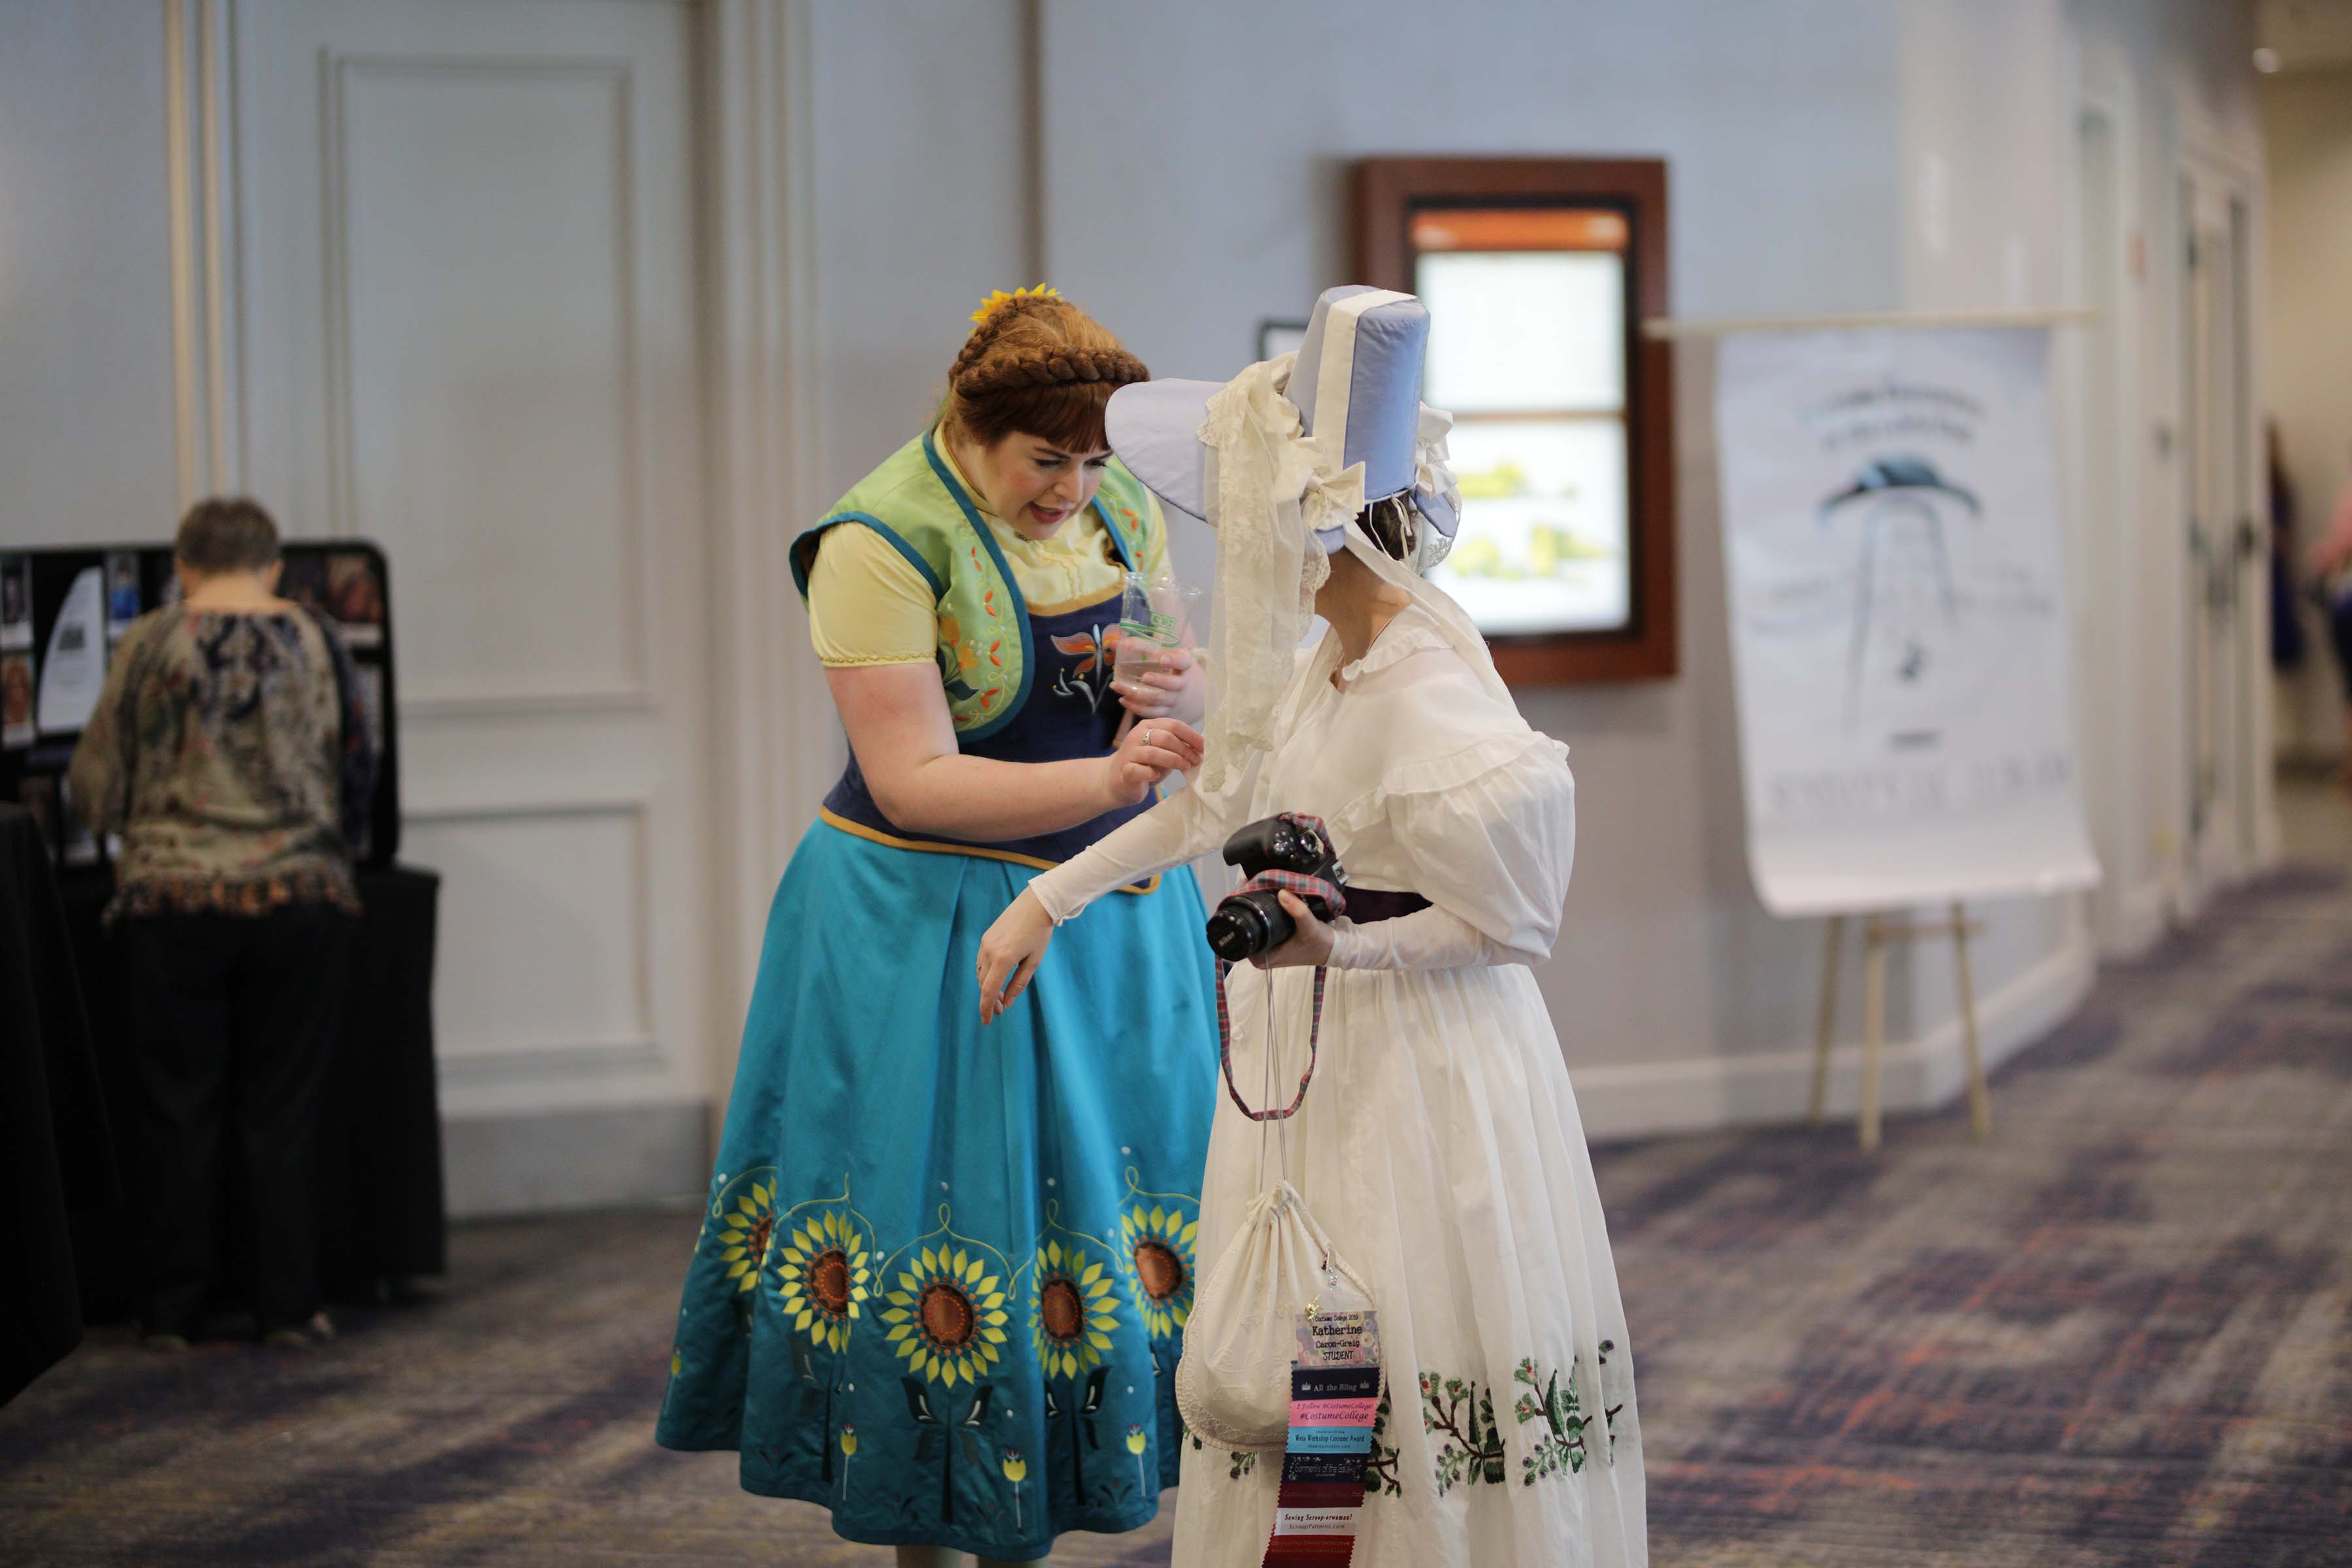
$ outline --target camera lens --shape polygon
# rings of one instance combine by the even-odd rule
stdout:
[[[1208,943],[1219,957],[1229,963],[1240,963],[1266,949],[1269,932],[1262,911],[1254,903],[1228,899],[1211,916],[1205,928]]]

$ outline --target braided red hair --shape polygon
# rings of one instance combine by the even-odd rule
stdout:
[[[1102,409],[1117,386],[1149,378],[1147,367],[1080,308],[1058,296],[1028,294],[1007,299],[990,312],[967,339],[950,371],[942,415],[967,439],[989,447],[1011,433],[1024,433],[1072,452],[1107,449]]]

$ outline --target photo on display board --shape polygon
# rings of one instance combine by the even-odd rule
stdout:
[[[383,593],[371,557],[360,552],[337,552],[325,557],[325,600],[329,614],[338,622],[349,645],[354,647],[381,647],[384,615]]]
[[[86,727],[102,689],[106,665],[104,584],[101,568],[93,565],[78,573],[72,580],[51,626],[39,673],[37,714],[41,732],[68,736]]]
[[[11,749],[31,746],[38,734],[35,721],[35,699],[36,684],[33,655],[28,653],[14,652],[0,656],[0,744]]]
[[[320,555],[306,553],[288,553],[283,559],[282,569],[277,590],[278,595],[322,618],[331,618],[327,595],[326,563]]]
[[[138,556],[133,552],[112,552],[106,558],[106,595],[108,637],[110,641],[117,640],[142,614]]]
[[[69,781],[61,774],[57,780],[58,813],[62,833],[61,863],[69,866],[94,866],[99,860],[99,844],[95,835],[76,809]]]
[[[54,854],[57,840],[56,832],[57,809],[56,797],[56,781],[48,775],[32,775],[19,781],[18,801],[33,816],[45,847]]]
[[[373,752],[377,761],[380,779],[386,741],[387,715],[384,692],[385,673],[382,665],[363,664],[356,667],[357,692]],[[359,840],[352,847],[355,854],[363,859],[371,853],[373,834],[371,820],[363,822]]]
[[[22,555],[0,556],[0,648],[24,648],[32,647],[35,642],[29,561]]]
[[[383,754],[386,729],[386,718],[384,700],[384,670],[380,665],[366,664],[356,666],[357,693],[363,713],[366,731],[373,754],[380,759]]]

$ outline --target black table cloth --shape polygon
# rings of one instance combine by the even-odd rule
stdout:
[[[101,1209],[121,1202],[105,1103],[74,959],[46,849],[34,818],[21,807],[0,804],[0,1179],[9,1190],[0,1204],[0,1404],[5,1402],[79,1343],[83,1321],[70,1237],[69,1211]]]
[[[430,1004],[439,877],[430,870],[393,866],[357,872],[364,910],[337,1053],[323,1098],[320,1134],[321,1284],[331,1300],[373,1300],[402,1279],[445,1271],[446,1221]],[[105,873],[68,871],[61,881],[66,927],[85,979],[90,1026],[121,1148],[121,1173],[127,1202],[116,1209],[74,1215],[74,1233],[84,1310],[91,1321],[129,1315],[136,1282],[136,1260],[121,1238],[138,1234],[136,1214],[143,1173],[136,1137],[127,1005],[118,958],[100,922],[112,887]],[[228,1253],[215,1273],[226,1287],[237,1279],[237,1258]],[[225,1203],[239,1202],[234,1175],[224,1175]],[[236,1247],[236,1228],[224,1225],[218,1232],[223,1248]]]

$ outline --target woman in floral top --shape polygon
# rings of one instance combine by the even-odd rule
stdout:
[[[209,1290],[221,1140],[226,1135],[245,1179],[250,1299],[268,1342],[299,1346],[331,1336],[316,1286],[315,1142],[318,1103],[336,1030],[358,911],[351,850],[364,819],[375,763],[349,657],[331,628],[273,592],[281,568],[277,527],[257,503],[234,498],[199,502],[180,525],[174,551],[184,602],[144,616],[125,633],[70,768],[73,794],[94,829],[121,834],[116,896],[107,913],[131,975],[135,1066],[152,1206],[139,1319],[151,1347],[180,1349],[199,1325]]]

